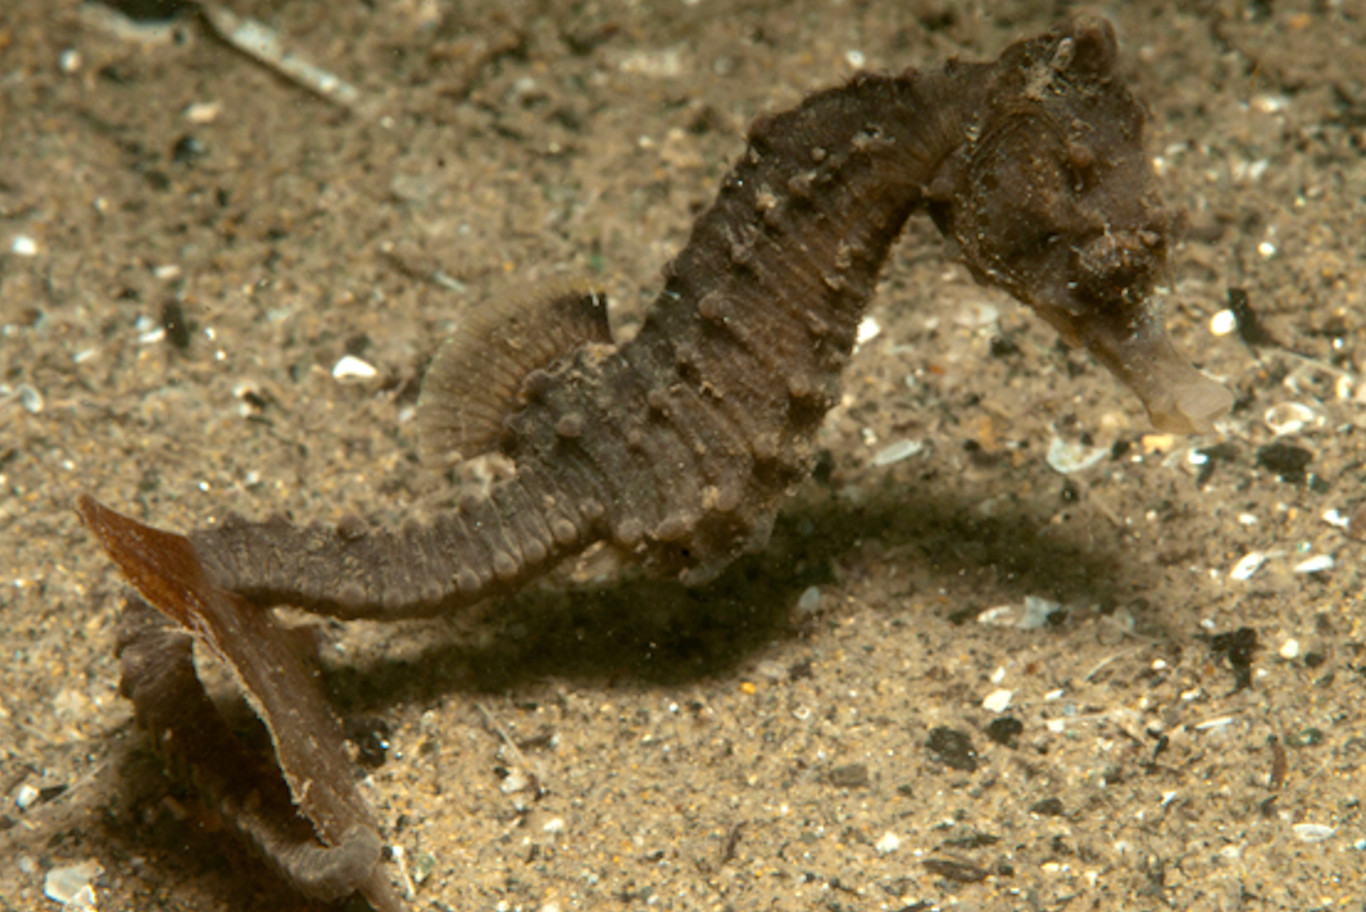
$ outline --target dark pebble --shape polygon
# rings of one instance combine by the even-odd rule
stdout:
[[[826,780],[833,786],[844,788],[857,788],[867,786],[870,778],[867,766],[863,764],[851,764],[830,769]]]
[[[937,859],[929,859],[922,863],[927,870],[946,879],[959,883],[976,883],[985,880],[989,873],[986,869],[973,865],[959,862]]]
[[[1201,637],[1206,640],[1212,653],[1217,656],[1223,655],[1228,661],[1234,673],[1235,683],[1235,692],[1249,688],[1251,684],[1251,673],[1252,657],[1257,647],[1257,635],[1255,629],[1244,627],[1231,632]]]
[[[1258,448],[1256,458],[1256,465],[1276,473],[1281,481],[1292,482],[1304,481],[1305,470],[1313,458],[1313,454],[1304,448],[1285,443],[1277,442]]]
[[[1062,816],[1064,812],[1063,802],[1058,797],[1052,797],[1041,800],[1030,807],[1030,812],[1042,816]]]
[[[387,752],[390,747],[390,729],[388,723],[378,718],[357,719],[348,725],[348,737],[356,746],[358,753],[358,762],[363,766],[374,769],[383,765],[387,759]]]
[[[172,147],[171,156],[173,162],[180,165],[190,165],[207,153],[206,149],[202,142],[192,135],[186,134],[179,138]]]
[[[986,730],[990,739],[999,744],[1012,748],[1016,746],[1018,738],[1022,733],[1024,728],[1021,721],[1011,716],[1002,716],[994,719],[989,723]]]
[[[931,730],[926,745],[939,761],[952,768],[967,772],[974,772],[978,766],[977,755],[968,736],[962,732],[947,727],[941,726]]]
[[[191,330],[186,320],[183,310],[178,302],[169,299],[163,304],[161,312],[161,324],[165,332],[167,341],[176,348],[183,351],[187,349],[191,340]]]

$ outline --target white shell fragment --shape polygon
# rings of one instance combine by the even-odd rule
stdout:
[[[1237,329],[1237,318],[1232,310],[1225,309],[1218,312],[1211,317],[1209,325],[1210,332],[1214,335],[1220,337],[1228,335]]]
[[[1229,576],[1233,580],[1244,581],[1250,579],[1261,567],[1267,559],[1266,553],[1261,551],[1253,551],[1241,558],[1230,571]]]
[[[860,346],[875,339],[881,332],[881,327],[877,320],[870,316],[865,316],[858,326],[857,331],[855,347]]]
[[[36,242],[33,238],[26,235],[18,235],[13,238],[10,249],[13,254],[21,256],[30,257],[35,256],[38,252],[38,247]]]
[[[1049,466],[1061,474],[1069,474],[1084,470],[1097,464],[1108,455],[1109,449],[1105,447],[1090,447],[1078,442],[1070,442],[1055,436],[1051,441],[1046,458]]]
[[[875,850],[882,855],[890,854],[898,850],[901,845],[901,838],[894,832],[888,831],[879,838],[875,845]]]
[[[1283,643],[1278,652],[1281,657],[1288,661],[1292,661],[1300,655],[1300,644],[1298,640],[1294,638],[1289,638]]]
[[[1000,688],[993,691],[984,698],[982,702],[982,707],[990,712],[999,714],[1009,708],[1013,695],[1013,691],[1004,688]]]
[[[821,601],[821,593],[819,587],[813,585],[803,591],[797,601],[796,608],[798,615],[808,617],[814,614],[820,609]]]
[[[1304,842],[1323,842],[1336,834],[1337,828],[1319,824],[1307,823],[1300,823],[1292,826],[1292,830],[1297,839]]]
[[[1235,722],[1235,718],[1231,716],[1220,716],[1199,723],[1194,726],[1194,730],[1199,731],[1208,731],[1227,727],[1231,725]]]
[[[25,410],[32,414],[39,414],[44,409],[44,400],[42,394],[29,384],[20,384],[12,390],[8,385],[0,384],[0,404],[16,399]]]
[[[227,9],[211,3],[200,3],[199,13],[218,36],[237,50],[321,97],[345,107],[355,108],[361,100],[361,93],[355,86],[288,49],[278,32],[256,19],[238,16]]]
[[[1062,604],[1055,601],[1034,596],[1026,596],[1024,600],[1024,613],[1016,625],[1019,629],[1026,630],[1037,629],[1043,627],[1048,623],[1050,616],[1063,610]]]
[[[1323,513],[1321,518],[1327,524],[1344,531],[1350,529],[1350,516],[1343,513],[1336,508],[1330,508]]]
[[[1317,416],[1314,410],[1304,404],[1293,402],[1281,402],[1264,412],[1263,420],[1276,436],[1282,436],[1299,433],[1307,426],[1316,421]]]
[[[194,124],[206,124],[214,122],[220,114],[223,108],[222,102],[216,100],[194,102],[188,105],[183,112],[185,119]]]
[[[915,440],[903,439],[889,444],[874,455],[871,461],[872,466],[881,467],[897,463],[921,452],[924,448],[924,442]]]
[[[51,869],[45,874],[43,890],[45,896],[72,909],[85,910],[96,910],[96,899],[91,882],[103,872],[101,867],[94,859],[75,864]]]
[[[347,355],[339,359],[332,370],[332,376],[338,380],[361,380],[370,379],[376,376],[378,372],[374,366],[363,360],[351,355]]]
[[[1323,572],[1332,569],[1335,564],[1334,558],[1328,555],[1315,555],[1301,561],[1293,566],[1293,572],[1297,574],[1310,574]]]
[[[21,811],[25,811],[36,802],[40,794],[39,790],[28,784],[24,783],[19,786],[15,793],[15,804]]]

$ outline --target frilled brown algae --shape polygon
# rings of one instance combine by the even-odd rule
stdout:
[[[1108,22],[1085,19],[1013,45],[994,63],[951,62],[936,72],[861,76],[754,124],[745,151],[665,275],[664,287],[635,338],[614,344],[597,296],[572,287],[496,309],[438,358],[420,406],[428,447],[469,457],[492,450],[507,468],[503,476],[432,523],[378,529],[352,517],[334,526],[233,518],[183,537],[145,528],[84,499],[81,513],[142,596],[225,658],[271,729],[284,779],[312,833],[285,819],[264,839],[256,821],[237,826],[312,896],[359,887],[378,904],[394,903],[374,862],[378,837],[368,812],[348,785],[339,732],[301,661],[287,650],[264,608],[283,603],[340,617],[381,619],[433,615],[514,591],[564,558],[605,539],[651,568],[693,582],[704,580],[741,554],[765,547],[778,505],[814,462],[814,435],[838,396],[840,375],[890,249],[912,213],[926,212],[956,241],[975,277],[1027,302],[1067,340],[1085,346],[1144,401],[1155,424],[1173,432],[1205,429],[1230,404],[1230,394],[1177,356],[1163,329],[1153,289],[1167,271],[1172,224],[1154,189],[1143,143],[1144,111],[1116,75],[1116,42]],[[178,681],[190,674],[180,639],[144,624],[124,645],[128,691],[153,730],[186,726],[173,692],[149,666]],[[331,756],[321,766],[299,752],[305,742]],[[238,794],[232,782],[217,783],[219,795]]]

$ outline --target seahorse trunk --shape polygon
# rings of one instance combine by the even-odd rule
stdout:
[[[1039,311],[1070,340],[1083,343],[1143,397],[1156,421],[1181,431],[1202,427],[1228,406],[1229,394],[1182,362],[1166,340],[1150,291],[1166,267],[1170,222],[1152,188],[1142,142],[1143,110],[1115,77],[1117,52],[1113,31],[1101,20],[1084,21],[1011,46],[994,65],[951,62],[933,74],[861,75],[845,86],[812,95],[794,110],[757,121],[745,152],[665,276],[665,286],[637,337],[619,348],[597,337],[548,362],[532,358],[519,390],[504,390],[502,425],[484,408],[480,434],[452,439],[493,441],[516,465],[515,477],[432,525],[373,531],[352,521],[335,528],[233,520],[193,535],[194,546],[215,583],[263,604],[282,602],[344,617],[397,617],[435,614],[514,589],[562,558],[606,537],[654,569],[701,582],[744,551],[764,547],[781,497],[808,472],[815,431],[838,396],[840,373],[891,246],[911,213],[924,208],[957,243],[977,279],[1006,289]],[[478,392],[451,371],[479,362],[455,359],[444,364],[443,387]],[[593,332],[601,315],[559,298]]]
[[[665,271],[666,284],[638,336],[620,349],[585,345],[527,381],[527,404],[507,419],[503,448],[517,466],[516,476],[431,524],[372,530],[359,521],[298,527],[280,519],[257,523],[234,517],[190,536],[213,581],[260,604],[286,603],[344,618],[422,616],[445,612],[515,588],[604,535],[659,570],[703,580],[743,551],[764,546],[780,498],[807,473],[813,435],[838,394],[839,375],[887,254],[939,165],[963,141],[961,93],[943,91],[942,79],[908,72],[897,77],[861,76],[845,87],[816,94],[793,111],[759,121],[751,133],[747,151],[723,182],[719,198],[697,224],[685,249]]]

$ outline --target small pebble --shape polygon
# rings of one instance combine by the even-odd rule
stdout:
[[[818,586],[810,586],[802,592],[797,601],[796,610],[799,616],[808,617],[814,614],[819,610],[821,602],[821,593]]]
[[[978,758],[969,738],[965,733],[943,726],[937,726],[930,731],[926,746],[938,761],[954,769],[965,772],[974,772],[978,767]]]
[[[1252,109],[1260,113],[1267,114],[1279,113],[1289,107],[1291,102],[1289,96],[1278,94],[1259,94],[1252,99],[1251,104]]]
[[[523,791],[531,787],[531,783],[529,778],[522,770],[514,768],[507,776],[503,778],[500,784],[500,790],[505,794],[512,794]]]
[[[415,883],[421,884],[427,880],[435,870],[436,864],[436,856],[430,852],[420,852],[413,857],[413,868],[411,874]]]
[[[888,831],[881,836],[875,844],[875,850],[882,855],[890,854],[897,851],[901,845],[901,838],[895,833]]]
[[[1314,457],[1313,453],[1303,448],[1279,442],[1257,448],[1255,464],[1277,474],[1280,480],[1297,483],[1303,480],[1307,467]]]
[[[981,328],[995,326],[1000,320],[1000,311],[998,307],[986,301],[978,301],[961,306],[955,313],[954,320],[955,324],[967,328]]]
[[[987,609],[981,612],[976,619],[979,624],[1004,627],[1013,626],[1016,610],[1014,606],[1004,605]]]
[[[16,255],[28,257],[36,256],[38,250],[37,243],[33,238],[26,235],[16,235],[12,241],[11,248],[11,252]]]
[[[988,723],[986,730],[989,738],[996,743],[1013,748],[1017,739],[1023,732],[1023,723],[1011,716],[1001,716]]]
[[[1057,797],[1049,797],[1039,801],[1030,807],[1030,812],[1037,815],[1044,816],[1062,816],[1065,812],[1065,808],[1061,799]]]
[[[564,819],[560,817],[554,817],[544,823],[542,828],[545,833],[552,834],[557,834],[561,833],[566,829],[566,825]]]
[[[842,788],[859,788],[867,786],[870,780],[869,770],[865,764],[856,763],[837,767],[830,770],[827,777],[828,784]]]
[[[376,376],[378,372],[374,366],[363,360],[351,355],[347,355],[339,359],[332,371],[333,377],[338,380],[359,380],[370,379]]]
[[[1289,660],[1293,660],[1299,656],[1300,652],[1300,645],[1298,639],[1290,638],[1284,642],[1279,651],[1280,656],[1284,659]]]
[[[58,61],[59,69],[65,74],[70,75],[79,71],[82,64],[82,58],[79,51],[73,48],[69,48],[62,51],[59,56]]]
[[[20,384],[13,393],[18,396],[21,406],[31,414],[37,414],[43,411],[44,405],[44,400],[40,392],[29,384]]]

